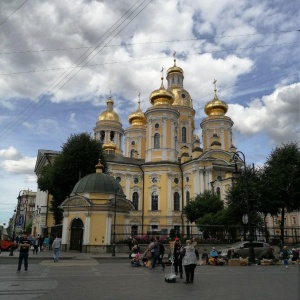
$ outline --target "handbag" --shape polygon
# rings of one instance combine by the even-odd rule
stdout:
[[[152,258],[152,252],[148,251],[147,252],[146,257],[148,260]]]

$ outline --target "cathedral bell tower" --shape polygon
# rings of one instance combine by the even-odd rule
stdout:
[[[108,154],[113,154],[122,155],[122,139],[124,131],[122,127],[121,119],[120,119],[119,115],[115,112],[113,108],[114,102],[111,96],[110,96],[106,103],[107,107],[105,111],[100,114],[96,123],[96,127],[94,129],[94,133],[95,139],[103,143],[103,150]]]
[[[146,162],[170,161],[174,162],[178,160],[178,152],[176,147],[178,135],[178,119],[180,114],[172,105],[174,101],[174,98],[172,93],[164,88],[163,81],[163,70],[162,68],[161,87],[150,94],[150,102],[153,107],[148,108],[145,114],[147,122],[146,131]]]
[[[125,143],[125,156],[133,158],[145,159],[146,132],[146,118],[144,114],[140,108],[140,94],[137,96],[139,97],[138,102],[138,106],[137,110],[133,113],[129,115],[128,120],[131,126],[124,131]]]
[[[216,85],[217,80],[214,80],[214,87],[215,85],[214,94],[214,99],[209,102],[205,105],[204,110],[208,117],[204,118],[200,125],[202,129],[203,143],[203,148],[204,152],[209,150],[216,149],[224,150],[230,152],[235,151],[236,148],[234,147],[232,139],[232,127],[234,123],[230,118],[225,115],[228,110],[227,104],[223,101],[218,99]]]

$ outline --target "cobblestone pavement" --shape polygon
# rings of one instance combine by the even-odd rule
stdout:
[[[7,253],[2,252],[0,259],[0,299],[10,300],[17,299],[27,300],[32,299],[53,299],[57,300],[64,299],[84,299],[119,300],[170,299],[175,300],[180,299],[227,300],[265,300],[269,299],[276,300],[298,300],[300,296],[300,265],[292,265],[287,269],[282,266],[248,266],[244,267],[216,266],[200,266],[196,267],[194,284],[183,284],[183,279],[177,279],[175,283],[166,283],[164,279],[166,274],[170,273],[171,267],[167,266],[165,272],[159,267],[153,270],[143,267],[136,268],[131,267],[127,254],[117,254],[116,258],[109,255],[91,255],[79,253],[64,253],[58,263],[54,263],[51,257],[52,253],[40,253],[36,256],[30,255],[28,272],[23,271],[16,273],[18,256],[16,252],[14,257],[9,257]]]

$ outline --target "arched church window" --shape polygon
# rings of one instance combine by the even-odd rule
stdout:
[[[105,131],[101,131],[100,134],[100,141],[103,142],[104,142],[105,136]]]
[[[160,134],[159,133],[155,133],[154,138],[154,147],[155,149],[159,149],[160,147]]]
[[[158,195],[155,194],[157,193],[152,193],[151,198],[151,210],[156,211],[158,210]]]
[[[135,150],[133,148],[130,152],[130,157],[133,158],[135,153]]]
[[[187,205],[190,201],[190,193],[188,190],[186,193],[186,203]]]
[[[185,143],[186,143],[186,127],[182,127],[182,142]]]
[[[134,206],[137,211],[139,207],[139,196],[137,192],[134,192],[132,196],[132,201]]]
[[[174,195],[174,211],[179,211],[180,209],[180,197],[178,192],[175,192]]]
[[[221,195],[220,187],[217,187],[216,189],[216,193],[219,199],[220,199]]]
[[[116,132],[112,131],[110,133],[110,140],[113,141],[114,141],[115,133]]]

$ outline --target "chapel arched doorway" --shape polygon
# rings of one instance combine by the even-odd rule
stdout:
[[[82,252],[83,233],[84,225],[81,219],[78,218],[78,219],[73,220],[71,226],[71,233],[70,246],[70,250],[76,250]]]

